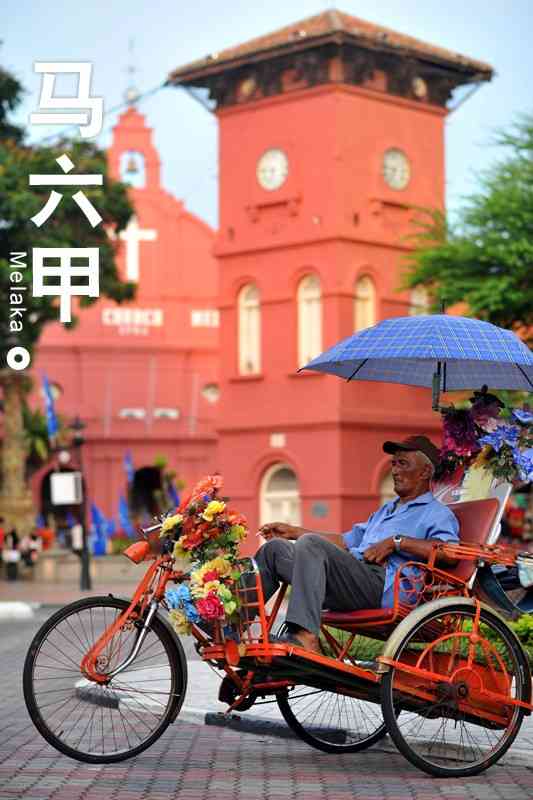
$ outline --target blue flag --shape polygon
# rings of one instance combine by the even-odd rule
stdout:
[[[169,481],[168,488],[168,494],[171,501],[177,508],[180,504],[180,497],[177,489],[173,481]]]
[[[47,376],[43,372],[42,377],[43,388],[45,399],[45,408],[47,423],[48,437],[51,439],[57,435],[58,431],[58,423],[54,405],[54,401],[50,385]]]
[[[103,514],[95,503],[91,503],[91,517],[93,532],[92,548],[94,556],[103,555],[106,553],[107,529],[107,522]]]
[[[42,513],[39,513],[36,518],[36,522],[35,523],[37,528],[44,528],[45,526],[45,521],[44,517]]]
[[[134,537],[135,531],[130,518],[128,505],[124,496],[122,494],[119,499],[119,521],[121,527],[130,538]]]
[[[124,468],[126,472],[127,476],[128,484],[132,484],[134,480],[134,472],[135,472],[131,454],[132,453],[128,450],[124,458]]]

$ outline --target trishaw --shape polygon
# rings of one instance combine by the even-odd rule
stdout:
[[[514,742],[524,718],[532,713],[530,664],[522,645],[505,619],[519,613],[496,579],[491,566],[528,568],[527,559],[496,543],[502,508],[496,497],[451,505],[460,523],[460,545],[436,544],[428,563],[406,563],[396,575],[393,607],[338,613],[323,611],[320,655],[272,638],[286,588],[282,586],[272,606],[265,607],[260,578],[252,558],[243,560],[238,585],[238,620],[230,625],[218,620],[208,626],[191,625],[199,657],[224,673],[220,696],[228,705],[228,711],[249,709],[256,702],[274,702],[295,734],[317,749],[331,753],[353,753],[365,750],[389,734],[400,752],[412,763],[432,776],[449,777],[476,775],[497,762]],[[48,742],[72,758],[93,763],[117,762],[146,750],[178,717],[187,687],[187,665],[182,644],[162,611],[167,608],[166,585],[187,583],[188,574],[176,568],[171,538],[158,538],[162,522],[143,531],[144,539],[130,546],[124,553],[135,562],[151,562],[130,603],[115,596],[84,598],[58,611],[43,625],[31,644],[24,667],[24,695],[33,723]],[[364,377],[370,358],[361,353],[358,361],[343,366],[345,378]],[[434,392],[451,385],[452,367],[440,362],[433,381]],[[487,355],[474,331],[472,346],[487,370]],[[436,566],[440,552],[457,564],[446,570]],[[461,330],[460,351],[465,354],[465,333]],[[372,328],[353,338],[369,339]],[[384,343],[380,339],[376,351],[381,359]],[[496,370],[493,385],[502,386]],[[396,336],[394,347],[405,340]]]
[[[521,644],[500,613],[486,603],[494,601],[490,582],[479,578],[493,564],[514,566],[517,554],[509,548],[487,544],[499,517],[499,501],[493,498],[452,505],[461,527],[461,545],[437,545],[428,564],[408,564],[396,575],[394,607],[342,613],[322,613],[323,655],[269,640],[282,604],[285,586],[279,592],[271,609],[266,611],[259,577],[252,559],[246,559],[238,591],[241,599],[240,622],[230,627],[214,622],[209,633],[193,624],[192,632],[201,658],[224,671],[223,696],[231,710],[249,709],[257,699],[273,698],[290,728],[303,740],[324,752],[343,753],[362,751],[389,734],[400,751],[418,768],[440,777],[475,775],[498,761],[512,744],[525,716],[531,715],[531,671]],[[123,760],[148,748],[179,715],[187,686],[187,664],[180,641],[162,613],[167,583],[187,581],[187,574],[174,568],[170,542],[163,540],[162,553],[151,552],[160,524],[144,530],[145,539],[130,546],[125,554],[135,561],[152,560],[130,603],[111,595],[80,600],[56,612],[35,635],[24,665],[24,695],[32,720],[45,739],[63,753],[85,762],[108,763]],[[362,634],[366,646],[370,640],[386,642],[376,657],[359,659],[356,645]],[[439,550],[459,562],[447,572],[434,566]]]

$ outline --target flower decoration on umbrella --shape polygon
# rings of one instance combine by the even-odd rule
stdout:
[[[530,482],[533,478],[533,414],[527,405],[520,409],[508,409],[497,396],[488,392],[487,387],[483,386],[479,392],[475,392],[470,399],[471,407],[467,409],[448,408],[443,414],[443,437],[441,474],[451,473],[461,466],[467,468],[472,465],[488,468],[494,476],[513,483]]]
[[[238,547],[247,535],[247,520],[236,511],[229,508],[225,499],[218,497],[222,486],[222,476],[216,475],[206,477],[195,486],[190,496],[183,501],[174,514],[164,521],[160,536],[171,538],[175,542],[173,552],[174,558],[189,561],[191,568],[188,574],[188,586],[184,583],[176,589],[167,589],[166,598],[172,622],[178,633],[189,633],[191,624],[201,621],[232,620],[238,609],[238,599],[235,587],[240,575]]]

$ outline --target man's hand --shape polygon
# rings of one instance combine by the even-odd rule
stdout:
[[[365,561],[369,563],[383,564],[394,551],[395,550],[394,546],[393,537],[389,537],[367,548],[363,555]]]
[[[263,525],[259,530],[259,534],[269,541],[272,538],[280,538],[288,540],[293,540],[298,538],[298,530],[296,527],[286,523],[276,522]]]

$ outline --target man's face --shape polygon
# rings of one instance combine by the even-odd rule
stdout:
[[[391,465],[391,469],[394,485],[394,489],[398,496],[403,497],[411,494],[419,488],[424,482],[428,480],[428,466],[423,461],[416,451],[403,451],[399,450],[392,456]]]

